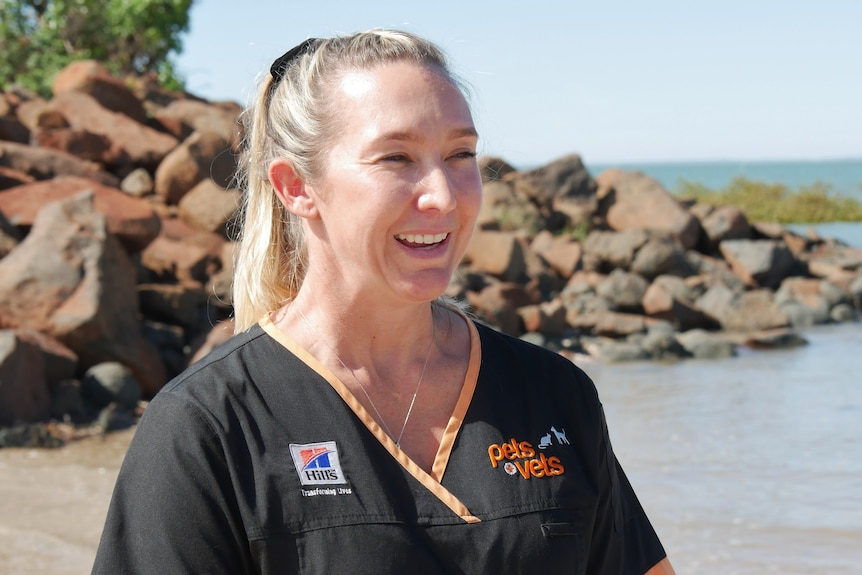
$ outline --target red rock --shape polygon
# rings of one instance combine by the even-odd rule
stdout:
[[[49,104],[65,116],[73,128],[90,131],[107,137],[115,147],[123,151],[134,165],[153,168],[159,164],[165,156],[179,144],[178,140],[169,134],[157,131],[132,119],[124,114],[112,111],[102,106],[93,98],[87,94],[76,92],[65,92],[58,95]]]
[[[118,361],[131,368],[146,394],[154,393],[165,383],[165,369],[155,350],[144,340],[138,321],[138,304],[135,286],[135,269],[117,240],[107,232],[105,217],[94,209],[92,193],[83,193],[73,198],[50,204],[41,210],[29,234],[21,244],[0,262],[0,327],[26,327],[53,336],[76,353],[83,368],[105,361]]]
[[[607,197],[610,202],[606,218],[608,225],[615,230],[652,230],[669,233],[680,241],[684,248],[690,249],[697,245],[701,231],[699,221],[655,180],[641,173],[610,170],[601,174],[597,179],[599,185],[613,190],[613,194]]]
[[[20,338],[14,330],[0,330],[0,425],[9,425],[17,423],[38,421],[44,419],[49,415],[51,401],[45,374],[44,358],[38,347]]]
[[[185,194],[199,183],[210,178],[223,188],[229,186],[236,169],[235,156],[230,153],[230,142],[214,132],[208,131],[194,133],[164,159],[156,169],[154,178],[156,194],[169,204],[178,204]]]
[[[223,188],[210,179],[206,179],[196,185],[180,202],[178,213],[180,218],[191,226],[205,231],[217,233],[227,238],[231,222],[235,222],[240,205],[241,197],[239,190]]]
[[[112,76],[104,66],[94,60],[79,60],[69,64],[55,76],[52,86],[54,96],[68,92],[75,92],[89,95],[107,110],[124,114],[135,121],[142,124],[147,121],[147,114],[142,104],[122,80]]]
[[[25,173],[37,180],[46,180],[62,175],[75,176],[92,179],[102,184],[115,187],[119,185],[119,178],[103,170],[99,164],[85,160],[64,152],[19,144],[11,142],[0,142],[0,165]]]
[[[485,231],[477,231],[474,236],[466,252],[465,259],[474,270],[490,274],[505,281],[511,282],[520,280],[526,269],[523,246],[515,233],[509,232]]]
[[[32,225],[41,209],[49,203],[71,198],[83,191],[92,191],[95,208],[107,218],[108,231],[116,236],[129,252],[137,252],[143,249],[158,235],[161,223],[150,205],[145,201],[131,197],[114,188],[102,185],[92,180],[72,176],[56,178],[52,180],[24,185],[0,193],[0,210],[20,226],[27,227]]]

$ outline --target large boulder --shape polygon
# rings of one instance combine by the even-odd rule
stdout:
[[[659,276],[649,286],[644,293],[642,304],[645,313],[651,317],[668,321],[680,330],[685,331],[697,328],[716,327],[716,323],[709,318],[705,313],[696,307],[695,302],[699,294],[681,278],[674,276]]]
[[[746,217],[738,207],[729,205],[717,207],[700,220],[702,228],[713,246],[718,246],[723,240],[740,239],[750,239],[753,232]]]
[[[28,236],[15,250],[0,261],[0,328],[28,327],[55,337],[77,354],[82,368],[104,361],[119,361],[132,369],[147,395],[155,393],[165,382],[164,367],[154,349],[143,338],[138,320],[138,304],[135,283],[136,273],[123,248],[108,232],[105,217],[94,210],[93,193],[84,193],[71,199],[50,204],[41,210]]]
[[[193,188],[180,200],[178,208],[179,217],[194,228],[219,234],[228,238],[230,224],[236,221],[236,217],[240,207],[241,195],[240,190],[229,188],[224,188],[211,179],[207,178],[200,182]]]
[[[85,130],[107,137],[114,146],[123,151],[133,165],[139,167],[155,168],[180,142],[171,135],[156,130],[138,122],[123,114],[105,108],[89,95],[78,92],[64,92],[54,97],[51,101],[50,105],[65,116],[73,128]]]
[[[212,179],[220,188],[228,187],[236,170],[236,158],[230,151],[230,141],[215,131],[196,131],[165,157],[156,170],[154,181],[156,194],[169,204],[176,204],[196,185],[207,178]]]
[[[49,416],[51,401],[50,394],[46,378],[43,354],[38,347],[19,337],[15,330],[0,330],[0,425],[9,425],[21,422],[29,422],[41,420]]]
[[[519,193],[529,198],[537,205],[550,212],[557,212],[565,215],[571,224],[576,225],[583,222],[589,222],[599,206],[596,194],[597,186],[578,155],[572,154],[530,171],[514,173],[507,176],[506,179],[512,181]]]
[[[142,104],[129,88],[120,79],[113,77],[103,65],[93,60],[81,60],[70,63],[55,76],[52,86],[53,95],[69,92],[79,92],[90,96],[106,109],[115,112],[122,113],[137,122],[143,124],[147,122],[147,114]]]
[[[229,142],[234,146],[238,143],[240,135],[240,128],[238,120],[242,110],[240,106],[231,102],[212,103],[191,98],[183,98],[175,100],[154,113],[155,119],[166,126],[174,125],[179,127],[180,133],[199,131],[204,132],[216,132],[220,138]]]
[[[621,232],[594,230],[585,238],[582,244],[583,252],[583,267],[588,270],[608,272],[614,269],[629,270],[639,249],[647,243],[650,237],[648,233],[642,230],[629,230]]]
[[[120,183],[117,177],[107,172],[97,163],[82,159],[63,151],[42,148],[11,142],[0,141],[0,166],[9,168],[28,175],[37,180],[47,180],[62,175],[77,176],[93,180],[108,186],[116,186]]]
[[[697,218],[693,215],[655,180],[641,173],[616,170],[609,170],[599,175],[596,181],[600,188],[609,190],[602,201],[608,205],[606,216],[607,224],[614,230],[651,230],[668,233],[680,241],[684,248],[690,249],[696,246],[700,238],[701,228]]]
[[[40,210],[48,204],[59,201],[73,198],[83,192],[92,193],[95,209],[105,216],[108,232],[115,236],[128,252],[138,252],[145,248],[160,233],[161,221],[150,205],[146,201],[132,197],[116,189],[85,178],[66,176],[16,187],[0,194],[0,210],[16,223],[19,227],[28,228],[33,225]]]
[[[719,244],[719,248],[726,261],[730,264],[732,270],[747,286],[758,287],[777,288],[784,278],[788,276],[795,265],[796,261],[783,242],[772,240],[746,240],[725,240]]]
[[[474,270],[489,274],[507,282],[516,282],[521,280],[526,268],[523,244],[514,232],[484,231],[479,230],[474,235],[465,255],[465,260]]]

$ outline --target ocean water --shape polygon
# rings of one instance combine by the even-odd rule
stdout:
[[[846,575],[862,573],[862,353],[862,322],[816,327],[802,332],[810,345],[779,351],[745,351],[735,358],[713,361],[685,361],[670,365],[643,363],[608,366],[593,363],[581,366],[595,381],[606,411],[612,444],[679,573],[707,575],[782,573],[824,573]]]

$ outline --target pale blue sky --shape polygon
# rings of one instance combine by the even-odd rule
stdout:
[[[472,86],[474,113],[482,139],[482,152],[500,156],[520,167],[545,163],[568,153],[579,153],[589,163],[691,160],[730,160],[862,158],[862,0],[727,0],[706,3],[694,0],[520,1],[425,0],[421,2],[378,0],[233,1],[195,0],[179,66],[190,91],[208,99],[228,99],[244,104],[262,71],[277,57],[303,39],[379,27],[400,28],[426,36],[447,51],[458,74]]]

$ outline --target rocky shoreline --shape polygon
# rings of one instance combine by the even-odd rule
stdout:
[[[238,154],[240,106],[231,102],[207,102],[190,94],[165,91],[149,78],[116,79],[95,62],[76,62],[57,75],[49,101],[16,89],[0,95],[0,428],[0,445],[48,445],[133,424],[149,398],[170,378],[232,334],[230,280],[234,245],[230,234],[241,196],[231,184]],[[862,251],[828,238],[797,234],[775,223],[749,222],[737,208],[682,203],[645,174],[610,170],[592,177],[576,154],[531,171],[518,171],[499,158],[482,158],[484,197],[476,236],[446,295],[467,301],[479,320],[574,358],[585,356],[604,362],[729,357],[741,346],[769,348],[805,344],[797,329],[829,322],[857,321],[862,310]]]

